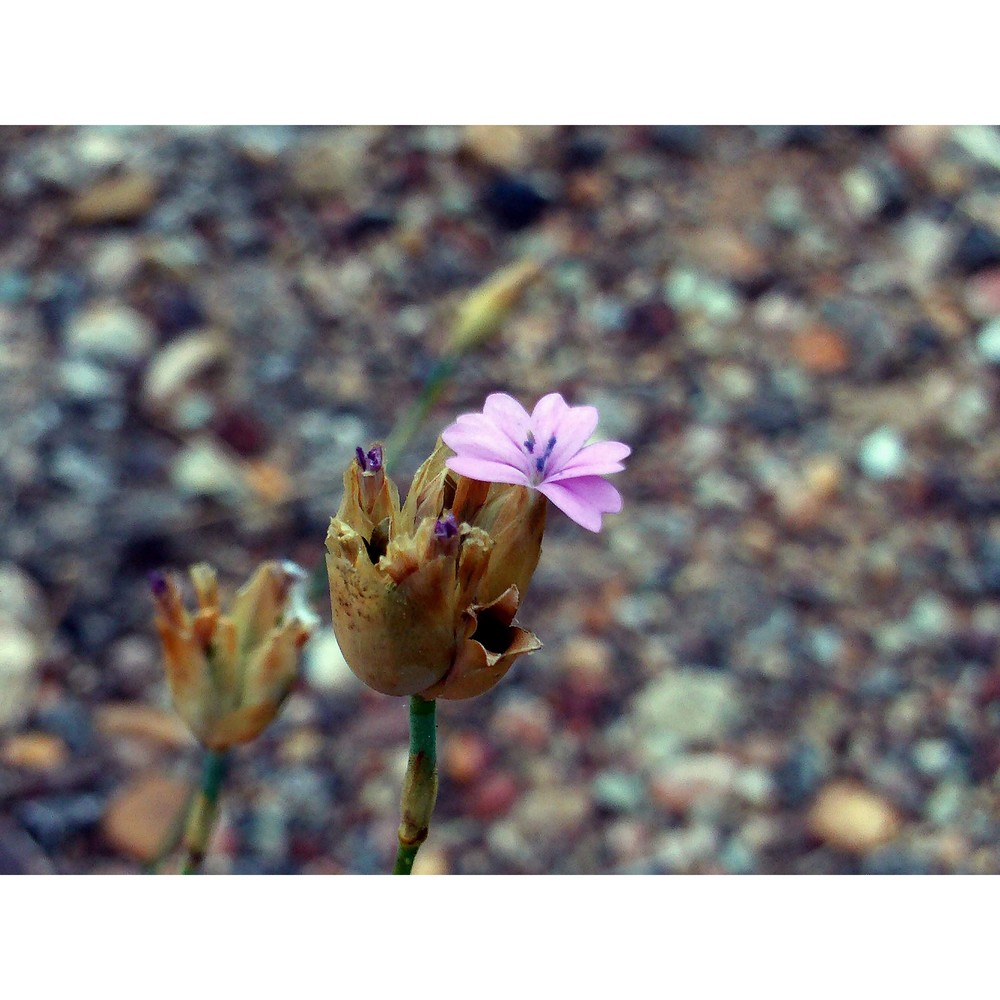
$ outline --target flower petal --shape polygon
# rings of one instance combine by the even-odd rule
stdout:
[[[483,430],[466,423],[456,423],[447,428],[442,434],[442,439],[447,446],[458,455],[503,463],[518,468],[524,468],[527,463],[527,456],[511,442],[507,436],[498,432],[493,427]]]
[[[605,475],[623,470],[622,460],[631,453],[631,449],[626,445],[619,442],[600,442],[588,446],[580,450],[567,462],[546,477],[545,481],[557,482],[572,478],[593,475]]]
[[[468,478],[485,482],[507,483],[525,486],[529,485],[528,479],[524,472],[508,464],[467,456],[460,455],[446,460],[446,466],[453,471]]]
[[[578,407],[568,407],[560,420],[556,433],[557,441],[546,468],[554,473],[560,471],[578,454],[597,427],[598,419],[598,410],[592,406],[582,406]]]
[[[622,499],[617,489],[605,480],[597,476],[586,476],[563,482],[544,482],[538,488],[543,494],[572,519],[589,530],[596,532],[601,528],[601,514],[606,513],[616,513],[622,509]]]
[[[538,439],[544,441],[557,432],[564,416],[570,408],[560,393],[551,393],[542,397],[536,404],[531,415],[531,427]]]

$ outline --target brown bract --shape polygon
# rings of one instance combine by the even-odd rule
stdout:
[[[294,606],[293,589],[303,576],[301,570],[289,563],[265,562],[237,594],[227,615],[221,612],[215,569],[204,563],[190,569],[199,607],[193,614],[184,607],[178,581],[169,575],[154,584],[155,623],[162,641],[167,675],[175,708],[201,742],[210,749],[221,750],[252,740],[273,720],[296,680],[300,650],[316,626],[309,611]]]
[[[334,631],[350,668],[365,683],[384,694],[459,699],[477,696],[496,684],[520,655],[541,648],[538,638],[513,622],[539,558],[546,508],[545,497],[524,487],[471,481],[446,470],[445,461],[450,452],[439,440],[436,450],[417,472],[405,503],[400,507],[397,492],[381,468],[365,470],[353,461],[344,475],[344,499],[326,538]],[[441,530],[439,521],[450,511],[458,529],[451,533]]]

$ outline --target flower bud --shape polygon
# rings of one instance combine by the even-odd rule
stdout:
[[[300,588],[306,574],[292,563],[268,562],[261,565],[248,583],[236,595],[229,615],[221,612],[215,569],[204,563],[191,567],[190,573],[199,608],[192,614],[184,607],[177,579],[157,572],[150,579],[155,609],[155,623],[162,642],[166,671],[175,708],[204,746],[216,751],[252,740],[273,720],[296,680],[300,650],[316,628],[317,618],[305,605]]]
[[[461,305],[446,349],[449,354],[461,354],[482,344],[496,333],[527,289],[542,273],[541,265],[532,260],[522,260],[507,266],[472,291]]]
[[[426,698],[469,698],[495,685],[519,655],[541,648],[536,636],[512,623],[538,560],[545,514],[545,498],[516,485],[475,483],[446,469],[447,449],[441,442],[418,471],[402,508],[394,489],[383,487],[392,510],[378,521],[365,510],[362,477],[367,473],[359,459],[346,470],[344,499],[326,537],[334,631],[350,669],[364,682],[379,692],[394,695],[420,694]]]

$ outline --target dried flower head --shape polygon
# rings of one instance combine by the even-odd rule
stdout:
[[[381,448],[361,449],[344,474],[344,499],[327,535],[327,559],[335,634],[351,670],[374,690],[393,695],[421,695],[425,698],[468,698],[493,687],[518,656],[541,647],[536,637],[512,622],[538,561],[545,516],[545,501],[524,488],[505,484],[490,485],[457,476],[446,468],[447,449],[441,442],[416,474],[404,505],[400,506],[397,490],[386,476]]]
[[[228,614],[221,613],[215,569],[203,562],[189,569],[199,607],[192,615],[184,606],[178,579],[159,572],[151,574],[150,583],[155,607],[155,622],[162,641],[166,671],[175,707],[203,745],[217,751],[252,740],[273,720],[296,680],[300,650],[316,627],[317,618],[305,604],[302,587],[306,574],[293,563],[272,561],[262,564],[248,583],[237,593]]]
[[[598,411],[592,406],[570,407],[558,392],[542,397],[529,415],[517,400],[503,392],[488,395],[482,413],[462,415],[442,433],[442,439],[456,454],[447,460],[447,467],[462,476],[486,482],[515,484],[540,492],[581,526],[595,532],[600,531],[602,514],[621,511],[622,495],[602,476],[623,470],[622,462],[632,451],[627,445],[613,441],[585,444],[597,427]]]

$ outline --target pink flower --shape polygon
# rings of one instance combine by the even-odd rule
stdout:
[[[621,494],[601,476],[623,470],[622,460],[632,451],[626,444],[610,441],[585,445],[597,426],[599,412],[592,406],[570,407],[559,393],[548,394],[539,401],[530,415],[512,396],[497,392],[486,399],[483,412],[459,416],[442,434],[443,442],[457,454],[445,463],[453,471],[472,480],[515,484],[537,489],[572,519],[590,531],[600,531],[602,513],[618,513],[622,507]]]

